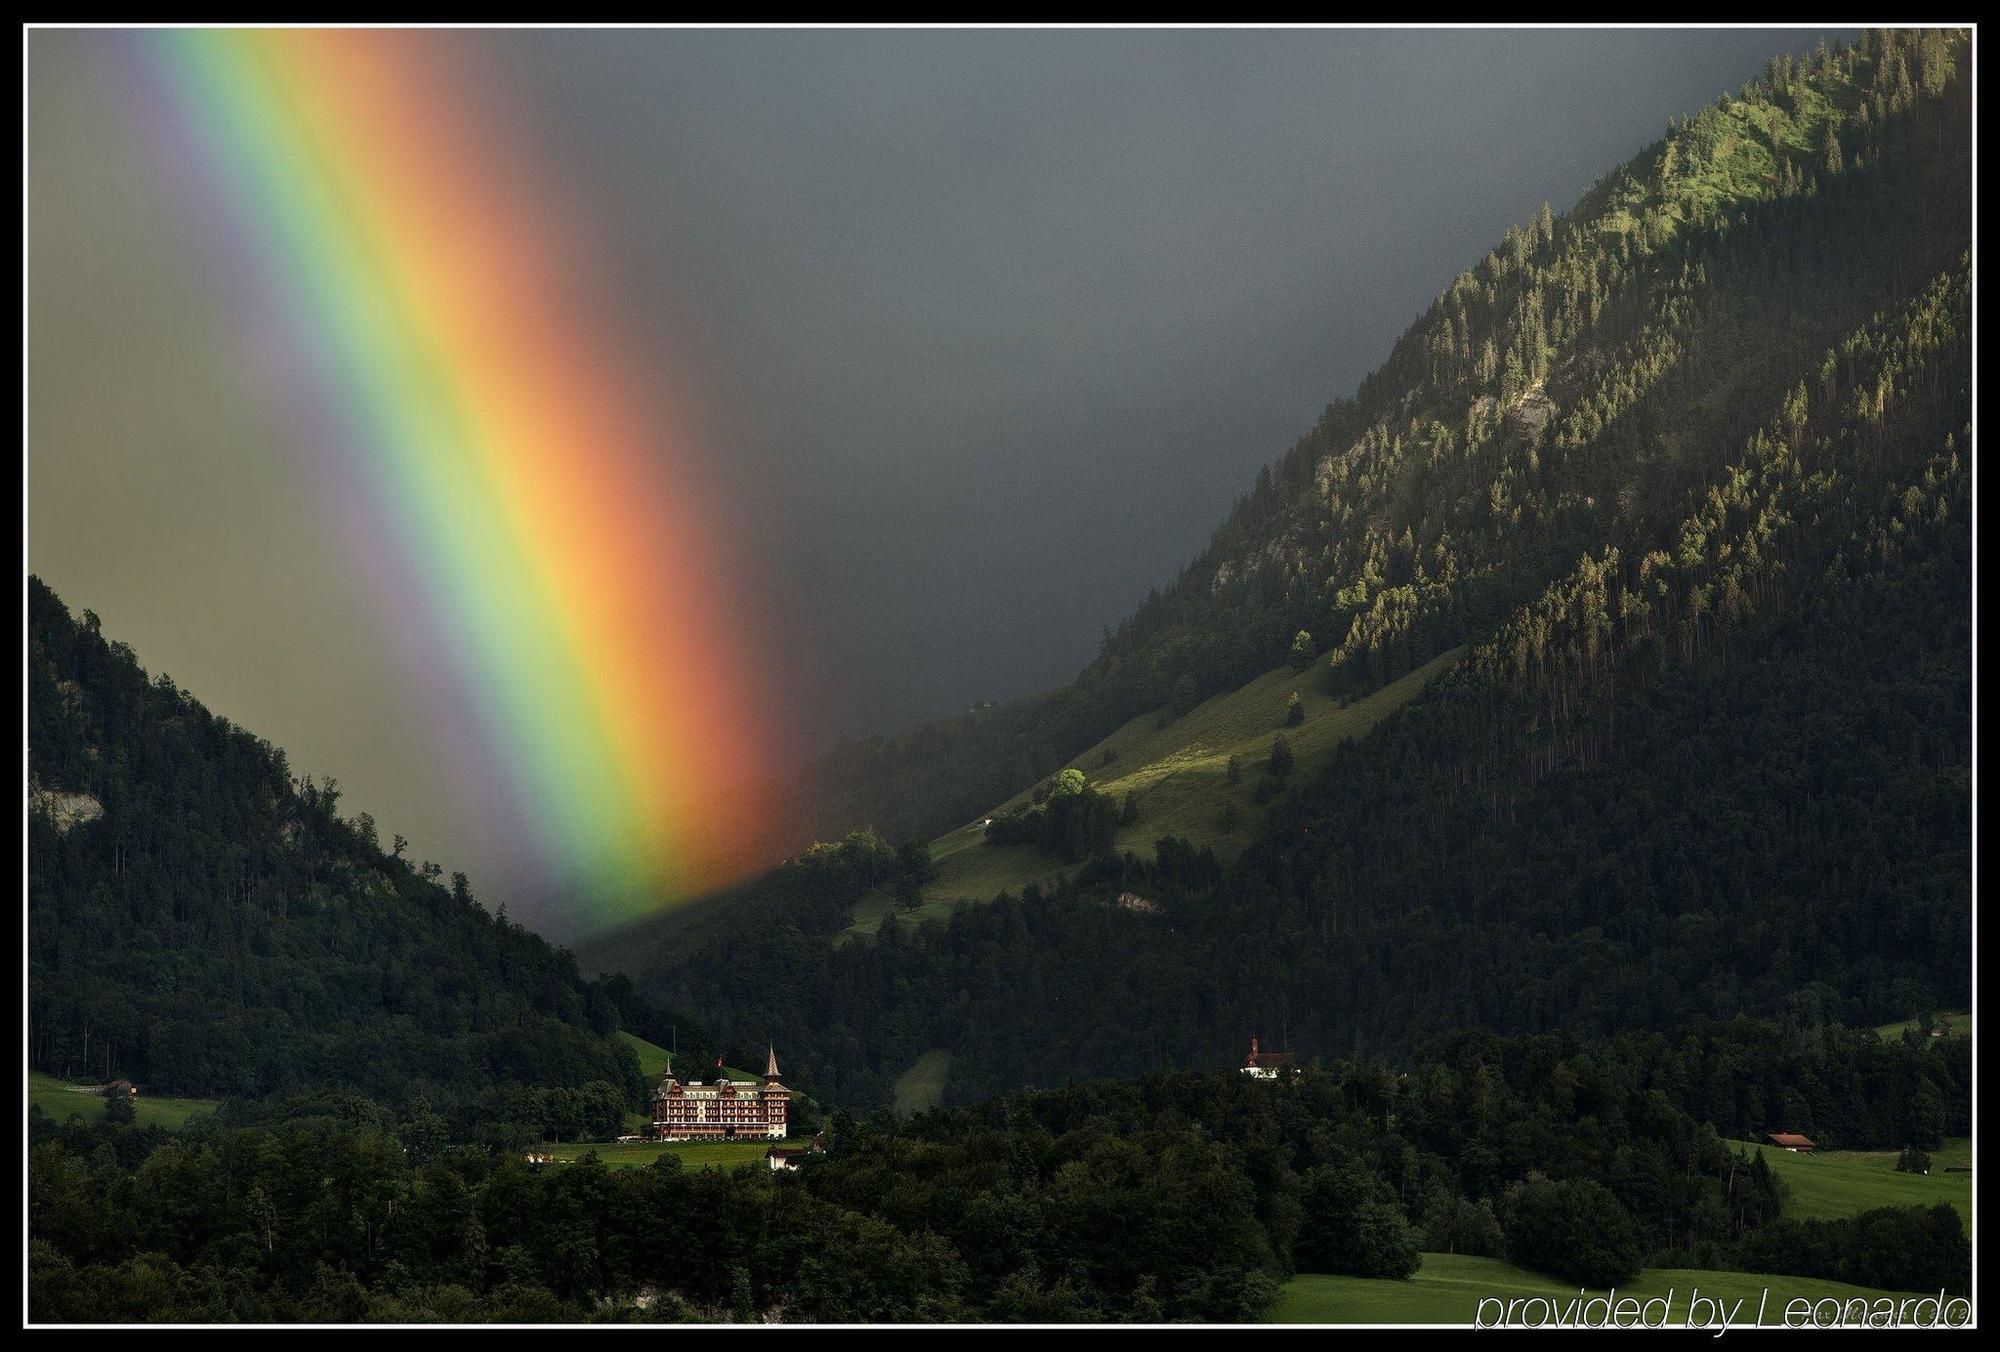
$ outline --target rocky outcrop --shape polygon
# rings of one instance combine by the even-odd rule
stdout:
[[[30,785],[29,804],[31,810],[44,812],[51,820],[58,834],[65,835],[76,827],[99,819],[105,814],[102,804],[90,794],[65,792]]]
[[[1508,427],[1523,437],[1531,438],[1539,434],[1556,412],[1556,404],[1538,384],[1523,394],[1507,415]]]

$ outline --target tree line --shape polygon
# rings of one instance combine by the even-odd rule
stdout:
[[[30,1115],[28,1297],[33,1318],[276,1320],[768,1320],[1215,1321],[1259,1318],[1284,1280],[1299,1270],[1407,1278],[1423,1250],[1499,1255],[1564,1280],[1598,1287],[1630,1279],[1640,1266],[1702,1266],[1821,1276],[1897,1290],[1964,1292],[1970,1279],[1970,1246],[1952,1210],[1882,1210],[1840,1222],[1800,1221],[1760,1152],[1728,1144],[1647,1077],[1645,1043],[1462,1035],[1396,1066],[1350,1057],[1268,1083],[1233,1074],[1173,1072],[1021,1092],[914,1118],[834,1116],[825,1151],[796,1172],[683,1168],[672,1155],[639,1169],[580,1163],[532,1168],[515,1153],[455,1141],[422,1118],[353,1099],[274,1101],[172,1132],[77,1118],[59,1126]],[[1753,1046],[1778,1040],[1769,1029],[1710,1034]]]

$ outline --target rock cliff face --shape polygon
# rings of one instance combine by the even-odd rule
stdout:
[[[1508,415],[1508,424],[1511,430],[1525,437],[1532,438],[1538,434],[1556,414],[1556,404],[1541,387],[1537,386],[1522,395]]]
[[[86,793],[72,793],[30,785],[29,804],[31,810],[43,812],[49,816],[58,834],[67,835],[73,828],[101,819],[104,814],[103,806],[96,798]]]

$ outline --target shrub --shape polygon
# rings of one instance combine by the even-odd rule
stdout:
[[[1317,1167],[1305,1175],[1301,1198],[1304,1216],[1294,1247],[1294,1260],[1297,1270],[1405,1279],[1417,1272],[1421,1259],[1417,1241],[1393,1189],[1380,1175],[1362,1165],[1352,1163]]]

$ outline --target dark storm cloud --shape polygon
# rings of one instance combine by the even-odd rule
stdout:
[[[690,400],[790,646],[786,685],[815,734],[808,745],[1066,681],[1149,588],[1170,582],[1256,473],[1385,356],[1392,341],[1444,286],[1547,199],[1559,210],[1682,115],[1756,74],[1772,52],[1810,49],[1819,34],[1751,30],[1584,33],[547,33],[453,37],[520,116],[591,232],[592,262],[644,319],[639,358]],[[89,35],[37,33],[31,44],[31,564],[222,712],[291,748],[298,766],[342,776],[353,803],[503,894],[513,845],[437,767],[453,763],[381,635],[378,605],[297,485],[285,434],[227,397],[226,335],[187,321],[186,239],[134,203],[131,129],[118,124]]]
[[[877,728],[1066,680],[1092,654],[1101,632],[1197,552],[1231,500],[1337,396],[1349,393],[1448,280],[1549,199],[1558,211],[1683,114],[1757,73],[1772,52],[1810,49],[1817,32],[1453,33],[573,34],[507,40],[504,59],[550,114],[545,130],[601,213],[606,250],[694,380],[782,582],[775,604],[824,685],[812,711],[827,728]]]

